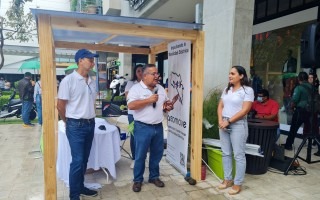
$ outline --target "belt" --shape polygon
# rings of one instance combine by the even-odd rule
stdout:
[[[140,123],[144,125],[151,126],[157,126],[162,125],[162,122],[155,124],[148,124],[140,121],[136,121],[135,119],[135,123]]]
[[[82,118],[78,119],[70,118],[66,118],[68,122],[69,121],[73,121],[83,123],[90,123],[95,122],[95,118],[85,119]]]
[[[247,120],[247,115],[242,118],[236,121],[244,120]],[[223,116],[222,118],[227,120],[231,118],[229,117],[227,117]]]

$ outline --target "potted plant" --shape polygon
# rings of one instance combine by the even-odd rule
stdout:
[[[203,118],[207,120],[210,124],[213,124],[213,127],[206,129],[205,125],[204,127],[203,125],[203,138],[208,138],[219,139],[219,135],[218,122],[217,110],[219,102],[222,92],[222,90],[218,89],[214,89],[210,91],[204,100],[203,105]]]

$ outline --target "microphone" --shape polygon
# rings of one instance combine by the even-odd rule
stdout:
[[[156,86],[153,91],[153,94],[157,94],[158,92],[158,88]],[[156,106],[156,102],[153,103],[153,108],[157,107]]]

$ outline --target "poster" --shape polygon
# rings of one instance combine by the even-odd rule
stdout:
[[[173,110],[169,112],[167,117],[168,121],[167,153],[166,157],[168,162],[174,166],[177,169],[184,175],[186,175],[187,171],[188,138],[189,134],[189,130],[190,96],[190,89],[191,61],[191,41],[176,41],[169,44],[168,47],[168,94],[169,99],[175,102]]]

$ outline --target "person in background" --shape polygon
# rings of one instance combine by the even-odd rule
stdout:
[[[310,84],[314,86],[313,89],[315,94],[319,94],[319,80],[316,73],[315,75],[313,72],[313,70],[310,70],[308,77],[308,81]],[[319,117],[319,113],[314,113],[313,120],[313,125],[314,131],[316,131],[319,125],[320,118]],[[306,122],[304,126],[304,133],[310,131],[311,125],[310,123]],[[313,154],[316,156],[320,156],[320,145],[317,144],[315,140],[313,142],[314,147],[316,144],[318,147],[318,151]],[[319,142],[320,141],[320,137],[318,137]]]
[[[260,91],[262,88],[262,82],[261,78],[257,75],[256,76],[255,69],[256,68],[252,67],[250,69],[250,85],[252,88],[254,92],[255,97],[256,99],[258,91]]]
[[[86,171],[94,134],[95,122],[95,100],[97,95],[96,92],[96,84],[88,74],[90,70],[92,70],[95,64],[94,58],[99,56],[85,49],[79,49],[75,55],[75,61],[79,68],[64,78],[61,82],[59,87],[57,108],[60,118],[65,122],[66,128],[66,133],[69,143],[71,152],[72,160],[70,164],[69,179],[69,196],[71,200],[80,200],[80,196],[93,197],[98,195],[97,191],[91,190],[84,186],[84,175]]]
[[[4,91],[9,91],[11,87],[11,83],[9,81],[5,80]]]
[[[142,70],[143,66],[141,65],[137,65],[134,69],[134,74],[132,80],[128,81],[125,88],[125,95],[127,99],[127,96],[131,87],[135,84],[140,82],[142,78]],[[132,156],[132,160],[133,160],[130,166],[130,168],[132,168],[133,170],[134,166],[135,154],[134,135],[131,135],[130,138],[130,145]],[[130,125],[134,120],[133,115],[133,110],[128,109],[128,121]]]
[[[38,80],[35,84],[34,92],[33,99],[34,97],[34,101],[36,104],[37,111],[38,117],[38,124],[42,126],[42,93],[41,84],[40,75],[38,79]]]
[[[17,86],[18,88],[20,99],[21,101],[22,99],[22,119],[24,123],[23,126],[26,127],[32,127],[35,125],[31,123],[29,118],[32,107],[34,100],[33,101],[34,87],[34,83],[31,79],[32,74],[30,72],[26,72],[24,75],[24,78],[19,81]]]
[[[217,111],[219,124],[219,132],[221,144],[222,156],[224,172],[224,180],[218,187],[218,189],[225,189],[232,186],[228,193],[232,195],[238,194],[241,190],[241,186],[244,180],[246,168],[246,163],[245,150],[248,133],[247,114],[250,110],[254,99],[254,90],[250,87],[246,71],[242,66],[233,66],[229,73],[229,82],[227,88],[223,92],[219,102]],[[232,175],[232,161],[233,153],[236,164],[236,171],[234,181]]]
[[[145,169],[145,162],[148,150],[150,148],[149,167],[149,178],[148,182],[154,184],[158,187],[163,187],[166,185],[159,179],[160,173],[159,168],[159,164],[163,155],[164,147],[164,141],[162,121],[163,121],[163,112],[169,111],[173,109],[173,105],[171,101],[169,101],[164,89],[158,82],[159,72],[154,64],[148,64],[143,67],[143,73],[142,80],[138,83],[132,86],[132,87],[129,91],[127,99],[129,109],[134,110],[133,114],[134,120],[135,155],[135,161],[133,173],[134,175],[132,190],[140,193],[144,177],[143,176]]]
[[[292,98],[292,107],[294,107],[294,110],[292,119],[292,123],[290,127],[289,135],[288,136],[285,144],[282,144],[286,150],[292,150],[295,137],[299,128],[302,124],[308,123],[310,119],[311,113],[306,110],[306,107],[308,103],[308,99],[311,99],[309,90],[312,91],[312,86],[308,81],[308,74],[305,72],[300,72],[298,76],[299,85],[295,87],[294,92]]]
[[[268,90],[264,89],[261,89],[257,94],[257,100],[253,102],[252,109],[253,110],[256,112],[255,118],[258,119],[262,119],[269,120],[273,121],[278,122],[278,118],[279,104],[274,100],[269,98],[269,94]]]
[[[3,91],[5,86],[5,82],[3,77],[0,77],[0,90],[2,90]]]
[[[254,118],[259,119],[268,120],[272,121],[279,122],[278,111],[279,113],[279,104],[274,100],[269,98],[269,94],[268,90],[264,89],[261,89],[257,94],[257,99],[253,102],[252,109],[251,109],[255,114]],[[278,127],[277,131],[276,142],[280,136],[280,130]]]

